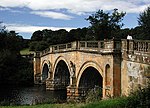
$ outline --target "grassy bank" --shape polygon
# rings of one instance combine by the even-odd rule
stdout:
[[[40,105],[26,106],[0,106],[0,108],[82,108],[83,104],[40,104]],[[84,108],[84,107],[83,106],[83,108]]]
[[[121,98],[112,99],[104,100],[97,102],[86,104],[80,108],[125,108],[127,100],[127,98],[123,97]]]
[[[66,104],[44,104],[29,106],[0,106],[0,108],[121,108],[125,107],[126,99],[127,98],[118,98],[114,99],[104,100],[100,101],[91,103],[85,104],[87,103],[82,103],[70,104],[64,103]]]

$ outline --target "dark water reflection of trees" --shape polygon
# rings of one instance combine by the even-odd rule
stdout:
[[[66,100],[66,92],[65,90],[55,91],[47,91],[45,90],[45,86],[43,85],[35,85],[37,86],[29,87],[1,87],[0,90],[0,104],[3,105],[30,105],[42,103],[50,103],[61,102],[65,102]]]

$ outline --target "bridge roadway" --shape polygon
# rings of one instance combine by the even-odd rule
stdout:
[[[85,96],[86,92],[90,89],[97,87],[101,88],[103,99],[111,96],[115,96],[126,95],[140,84],[141,86],[145,85],[144,81],[146,81],[150,78],[147,74],[144,76],[138,76],[138,74],[143,75],[144,70],[150,65],[150,41],[130,40],[106,40],[102,41],[78,41],[65,44],[55,45],[51,46],[48,48],[41,52],[36,52],[34,56],[34,80],[35,84],[46,84],[46,90],[52,90],[67,89],[67,100],[75,99],[79,99],[81,97]]]

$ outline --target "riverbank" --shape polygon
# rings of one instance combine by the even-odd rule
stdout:
[[[43,104],[39,105],[27,106],[0,106],[0,108],[82,108],[83,104]]]
[[[120,108],[124,108],[126,104],[126,98],[115,98],[117,99],[102,100],[97,102],[89,103],[79,103],[73,104],[69,103],[57,104],[42,104],[30,106],[0,106],[0,108],[117,108],[115,107]]]
[[[25,106],[27,105],[21,106],[0,106],[0,108],[128,108],[126,107],[131,108],[150,108],[150,85],[149,85],[143,89],[139,89],[133,93],[132,93],[127,97],[123,97],[113,98],[105,100],[101,100],[88,103],[74,103],[76,104],[70,103],[54,104],[41,104],[30,106]]]

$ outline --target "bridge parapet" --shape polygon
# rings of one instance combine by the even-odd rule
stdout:
[[[96,53],[104,54],[113,53],[121,53],[122,51],[123,58],[126,59],[130,60],[131,59],[130,55],[135,56],[137,57],[133,57],[132,56],[132,61],[136,61],[148,63],[149,65],[150,61],[150,41],[148,40],[128,40],[126,39],[122,40],[118,40],[112,39],[112,40],[94,41],[76,41],[69,43],[63,44],[53,45],[46,49],[41,52],[37,52],[35,55],[35,57],[45,56],[46,55],[52,53],[66,52],[71,51],[82,51]],[[133,60],[133,58],[134,58],[136,59]]]
[[[146,54],[150,54],[150,40],[122,40],[122,49],[128,52],[132,52],[136,53],[140,52],[141,54],[141,52]]]
[[[150,41],[148,40],[122,40],[122,52],[123,58],[131,61],[134,61],[143,63],[150,64]]]
[[[37,51],[34,53],[34,57],[37,58],[41,56],[41,52]]]
[[[76,41],[74,42],[64,44],[60,44],[51,46],[52,47],[52,51],[53,53],[65,51],[76,50],[77,48],[77,42]]]
[[[104,48],[104,41],[79,41],[79,49],[82,50],[96,51],[97,51]]]
[[[42,56],[46,55],[50,53],[55,53],[60,52],[69,51],[77,49],[76,47],[77,47],[76,43],[77,45],[77,42],[73,42],[64,44],[53,45],[44,50],[40,52],[40,56]]]
[[[111,53],[115,51],[117,51],[121,49],[121,44],[120,40],[105,40],[103,41],[80,41],[79,44],[79,49],[85,51],[85,50],[88,51],[96,51],[102,53]]]
[[[56,53],[61,52],[72,51],[76,50],[81,51],[87,51],[91,52],[104,53],[111,53],[115,51],[119,51],[121,48],[121,41],[119,40],[106,40],[102,41],[76,41],[69,43],[63,44],[53,45],[46,49],[41,52],[40,51],[40,56],[42,56],[46,55],[50,53]]]
[[[139,52],[143,52],[148,54],[149,53],[150,55],[150,41],[148,40],[141,40],[143,41],[138,40],[134,40],[133,48],[134,52],[137,52],[135,53]]]

